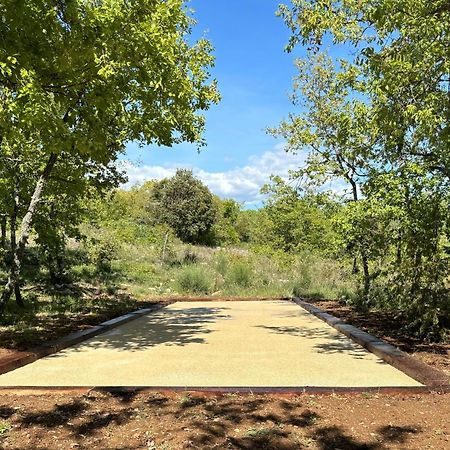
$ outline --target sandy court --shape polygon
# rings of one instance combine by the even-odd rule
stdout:
[[[102,386],[263,387],[339,386],[346,387],[401,386],[421,386],[416,381],[381,360],[294,303],[287,301],[255,301],[213,302],[179,302],[28,365],[0,376],[0,386]]]

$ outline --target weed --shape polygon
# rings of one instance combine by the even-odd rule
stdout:
[[[245,434],[246,436],[247,437],[259,439],[271,437],[270,436],[275,433],[273,432],[276,431],[272,428],[261,427],[259,428],[251,428],[247,430]]]
[[[4,435],[5,434],[12,429],[12,425],[9,422],[5,421],[0,421],[0,436]]]
[[[187,393],[181,397],[180,402],[181,406],[184,408],[192,407],[200,404],[203,402],[201,398],[202,397],[194,397]]]
[[[229,259],[225,253],[225,252],[222,251],[217,255],[216,260],[216,269],[219,274],[223,276],[225,276],[228,270],[229,263]]]
[[[182,264],[184,265],[188,265],[195,264],[199,262],[199,257],[197,253],[193,250],[190,248],[189,248],[185,250],[184,255],[182,260]]]

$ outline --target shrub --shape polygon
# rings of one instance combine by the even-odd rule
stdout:
[[[301,277],[294,282],[292,292],[293,290],[293,295],[296,297],[301,297],[306,295],[309,290],[311,286],[311,278],[307,272],[303,273]]]
[[[222,251],[217,254],[216,261],[216,269],[219,274],[223,276],[225,276],[227,272],[229,263],[227,256],[223,251]]]
[[[185,250],[184,255],[182,260],[182,264],[185,265],[195,264],[199,261],[199,257],[198,255],[193,249],[189,248]]]
[[[117,253],[117,244],[115,240],[110,236],[106,236],[101,239],[93,239],[89,244],[89,252],[90,258],[92,262],[96,268],[97,274],[102,275],[111,273],[112,269],[112,260],[116,257]]]
[[[183,292],[198,294],[208,294],[211,289],[211,282],[208,272],[207,274],[203,268],[193,266],[189,266],[181,270],[177,278],[177,282],[179,289]]]
[[[234,284],[242,287],[246,287],[250,286],[253,274],[251,267],[247,263],[239,262],[230,267],[229,274],[229,281]]]

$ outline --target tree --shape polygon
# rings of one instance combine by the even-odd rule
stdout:
[[[32,159],[38,168],[33,193],[23,216],[8,280],[0,300],[0,313],[18,284],[21,259],[39,203],[54,167],[71,155],[93,163],[105,166],[115,161],[127,142],[134,140],[147,144],[170,145],[183,141],[202,143],[204,117],[198,113],[219,100],[215,82],[209,80],[208,67],[212,65],[211,46],[204,38],[191,45],[187,38],[194,23],[181,0],[156,0],[89,2],[82,0],[58,3],[50,8],[45,1],[26,0],[19,3],[10,1],[0,4],[0,145],[2,159],[9,159],[18,154],[18,164],[23,164],[24,160]]]
[[[329,44],[330,37],[334,43],[350,47],[353,58],[348,59],[349,69],[348,82],[366,95],[373,105],[378,133],[384,144],[380,156],[388,160],[411,157],[427,165],[429,171],[436,172],[449,176],[450,148],[450,60],[447,55],[450,44],[450,8],[447,0],[350,0],[343,2],[331,0],[292,0],[290,5],[280,5],[279,13],[293,32],[287,49],[292,50],[296,44],[302,44],[314,52]]]
[[[192,171],[179,169],[173,177],[164,179],[154,185],[152,192],[152,199],[155,217],[158,222],[166,224],[173,228],[176,234],[182,241],[192,243],[208,243],[209,239],[209,235],[216,220],[216,216],[217,212],[214,201],[213,196],[207,187],[199,180],[194,177]]]
[[[43,196],[40,207],[36,212],[33,227],[37,235],[35,239],[49,271],[51,283],[62,283],[65,279],[65,261],[66,245],[68,237],[78,239],[82,238],[79,228],[80,223],[88,218],[91,211],[91,203],[98,201],[103,201],[107,193],[118,184],[125,181],[125,177],[119,171],[116,165],[112,164],[106,166],[89,162],[83,162],[75,155],[70,155],[56,165],[49,179],[47,187],[47,194]]]
[[[263,209],[267,212],[271,224],[270,229],[265,232],[272,236],[271,246],[290,252],[298,252],[303,250],[314,251],[320,251],[324,253],[332,253],[334,239],[331,221],[339,205],[328,193],[321,193],[317,194],[303,189],[299,186],[293,187],[279,177],[275,176],[270,184],[264,185],[262,192],[270,195]]]
[[[284,120],[278,128],[270,130],[273,134],[283,137],[287,142],[286,150],[292,152],[307,151],[306,166],[291,175],[301,179],[310,186],[320,187],[331,181],[343,181],[350,186],[350,201],[356,202],[360,199],[361,189],[371,169],[377,142],[376,128],[372,122],[370,106],[354,97],[354,92],[347,84],[347,74],[337,71],[331,59],[324,54],[310,55],[309,61],[297,60],[299,73],[294,80],[294,93],[292,97],[293,105],[299,107],[300,113],[291,113],[288,120]],[[371,277],[367,252],[364,246],[359,245],[359,256],[363,270],[364,296],[367,300],[369,292]],[[353,270],[356,270],[356,258]]]
[[[235,244],[239,242],[239,235],[236,229],[238,218],[241,212],[241,204],[233,199],[221,199],[217,196],[214,196],[214,200],[216,212],[216,217],[214,226],[212,232],[212,243],[218,245]]]
[[[361,180],[364,199],[359,205],[350,205],[346,210],[347,217],[342,223],[350,238],[348,249],[364,246],[367,258],[373,258],[373,265],[380,276],[369,295],[385,306],[398,307],[406,312],[421,336],[437,337],[447,327],[450,308],[448,253],[449,228],[443,211],[449,206],[450,144],[450,61],[447,54],[450,43],[450,9],[447,0],[428,1],[424,0],[349,0],[344,2],[331,0],[292,0],[290,5],[282,5],[278,11],[293,32],[287,50],[303,44],[311,58],[330,43],[339,44],[350,50],[345,61],[332,61],[339,69],[333,76],[343,92],[352,92],[352,103],[357,99],[368,111],[366,129],[375,139],[369,153],[361,146],[351,147],[357,160],[362,160],[368,169]],[[321,151],[330,149],[330,143],[322,141]]]

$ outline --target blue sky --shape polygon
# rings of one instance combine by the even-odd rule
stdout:
[[[134,164],[127,169],[130,180],[128,185],[148,179],[170,176],[178,167],[191,168],[218,196],[234,198],[250,206],[259,204],[261,200],[259,189],[271,173],[283,175],[303,162],[301,156],[287,155],[283,150],[282,142],[267,134],[264,128],[277,125],[292,109],[288,96],[291,91],[292,79],[295,73],[294,58],[300,54],[287,54],[284,49],[289,37],[289,31],[282,19],[275,16],[279,1],[265,0],[192,0],[189,5],[196,11],[194,15],[198,23],[193,35],[198,37],[205,34],[215,47],[216,66],[212,70],[212,76],[218,80],[222,101],[207,112],[206,138],[207,144],[199,155],[195,146],[187,144],[178,145],[171,148],[159,148],[155,146],[140,148],[134,144],[128,144],[125,158]]]

